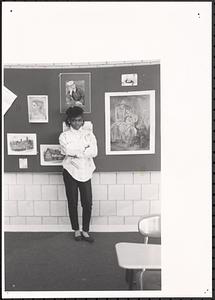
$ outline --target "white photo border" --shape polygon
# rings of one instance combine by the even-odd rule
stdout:
[[[40,144],[40,165],[43,166],[62,166],[62,162],[61,160],[58,164],[58,162],[46,162],[43,157],[43,153],[45,149],[50,148],[56,149],[60,149],[60,144]]]
[[[111,92],[105,93],[105,145],[106,155],[114,155],[143,154],[154,154],[155,152],[155,90],[149,90],[145,91],[141,91],[119,92]],[[110,131],[110,97],[113,96],[134,96],[136,95],[150,95],[150,149],[148,150],[141,150],[119,151],[115,151],[111,150]]]
[[[7,149],[8,155],[14,155],[18,156],[23,155],[37,155],[37,134],[35,133],[7,133]],[[31,150],[27,150],[19,151],[17,152],[11,149],[10,144],[10,143],[13,139],[13,137],[21,137],[25,138],[27,137],[32,139],[33,141],[33,149]]]
[[[28,106],[28,117],[29,123],[48,123],[48,95],[29,95],[27,96]],[[44,100],[45,105],[46,117],[44,121],[44,119],[32,120],[31,121],[30,114],[30,104],[31,98],[34,98],[32,97],[41,98],[43,100]]]
[[[74,80],[72,81],[84,80],[86,84],[87,82],[88,84],[88,91],[86,87],[85,96],[87,95],[88,97],[88,102],[89,108],[88,110],[84,109],[84,113],[91,113],[92,108],[91,107],[91,72],[80,72],[82,73],[74,72],[62,72],[64,73],[59,73],[59,83],[60,101],[60,113],[65,113],[65,110],[62,104],[65,100],[64,90],[62,86],[65,80],[66,83],[66,80]],[[81,76],[87,76],[87,78],[81,78]],[[63,78],[64,77],[66,78]]]

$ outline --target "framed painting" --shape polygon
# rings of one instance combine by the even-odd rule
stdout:
[[[36,134],[22,133],[8,133],[7,135],[7,139],[8,155],[36,155],[37,153],[37,145]]]
[[[60,112],[63,113],[70,107],[77,106],[79,106],[83,108],[84,112],[89,113],[91,112],[91,73],[60,73],[59,77],[60,83]]]
[[[28,102],[28,112],[29,122],[32,123],[48,123],[48,96],[46,95],[29,95],[27,96]]]
[[[124,86],[137,86],[137,74],[122,74],[121,77],[121,85]]]
[[[155,92],[153,89],[148,91],[118,92],[105,93],[105,134],[106,154],[109,155],[146,154],[150,154],[155,153]]]
[[[46,144],[41,144],[40,147],[40,164],[43,166],[53,166],[62,165],[62,163],[64,156],[65,155],[61,154],[61,146],[58,144],[52,144],[44,145]]]

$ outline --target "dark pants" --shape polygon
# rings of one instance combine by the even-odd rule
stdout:
[[[92,203],[92,195],[91,180],[89,180],[85,182],[81,182],[76,180],[70,175],[68,171],[64,169],[63,172],[63,177],[65,185],[66,193],[68,202],[69,214],[70,219],[73,231],[74,230],[79,230],[78,213],[77,209],[78,203],[78,188],[80,192],[81,205],[83,210],[82,217],[82,225],[83,231],[89,232],[89,226],[91,217]]]

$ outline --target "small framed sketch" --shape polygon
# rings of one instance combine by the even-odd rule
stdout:
[[[28,167],[28,162],[27,158],[19,158],[19,168],[22,169],[27,169]]]
[[[28,104],[28,112],[29,122],[32,123],[47,123],[48,121],[48,96],[46,95],[29,95],[27,96]]]
[[[77,106],[79,106],[83,108],[84,112],[89,113],[91,112],[91,73],[60,73],[59,77],[60,83],[60,112],[63,113],[70,107]]]
[[[64,155],[61,154],[61,146],[58,144],[52,144],[44,145],[46,144],[41,144],[40,147],[40,162],[42,166],[51,166],[62,165],[62,160],[63,162]]]
[[[121,85],[124,86],[137,86],[137,78],[138,80],[137,74],[122,74],[121,77]]]
[[[154,89],[149,91],[119,92],[105,93],[105,131],[106,135],[105,139],[106,145],[106,154],[109,155],[146,154],[150,154],[155,153],[155,93]]]
[[[22,133],[8,133],[7,135],[7,139],[8,155],[36,155],[37,153],[37,145],[36,134]]]
[[[91,121],[84,121],[83,129],[84,128],[86,130],[93,131],[93,125]],[[67,124],[64,122],[63,123],[63,131],[65,131],[69,130],[69,127],[65,125]]]

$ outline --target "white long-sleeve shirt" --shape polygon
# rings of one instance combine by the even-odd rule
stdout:
[[[96,139],[94,134],[88,130],[83,129],[81,126],[79,130],[76,130],[71,127],[68,131],[62,132],[59,137],[59,142],[61,146],[61,153],[66,156],[63,161],[63,168],[67,170],[71,175],[74,178],[79,181],[83,182],[87,181],[92,178],[92,175],[95,169],[95,165],[92,157],[96,157],[98,152],[97,143]],[[70,157],[75,156],[77,157]]]

